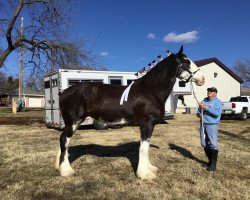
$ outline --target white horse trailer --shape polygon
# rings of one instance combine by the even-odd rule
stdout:
[[[60,69],[56,72],[48,74],[44,77],[45,87],[45,112],[46,110],[45,118],[45,122],[47,127],[57,127],[62,128],[64,127],[64,123],[60,113],[59,106],[59,93],[71,86],[80,82],[99,82],[107,84],[125,85],[123,86],[129,85],[132,81],[138,79],[134,72],[126,72],[104,71],[78,70],[72,70]],[[165,118],[173,118],[177,104],[177,100],[179,95],[187,95],[191,94],[191,87],[190,83],[183,85],[182,81],[177,80],[175,85],[171,94],[167,100],[165,106]],[[102,126],[92,118],[89,116],[83,121],[82,125],[89,125],[94,124],[95,128],[101,128]]]

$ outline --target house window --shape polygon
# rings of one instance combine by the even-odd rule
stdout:
[[[215,78],[219,75],[218,74],[216,71],[214,74],[214,78]]]

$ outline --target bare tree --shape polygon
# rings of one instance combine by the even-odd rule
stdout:
[[[25,84],[24,91],[25,94],[38,94],[39,92],[39,80],[31,74],[28,78]]]
[[[11,76],[6,76],[4,73],[0,72],[0,94],[11,93],[15,93],[16,91],[14,90],[18,90],[18,82],[19,80]]]
[[[72,37],[69,32],[71,9],[72,0],[9,0],[7,1],[0,2],[0,41],[6,41],[1,44],[0,49],[0,68],[2,68],[7,57],[14,52],[18,52],[20,47],[25,50],[25,65],[35,74],[43,74],[58,68],[80,68],[83,66],[86,68],[91,69],[90,65],[94,62],[90,55],[91,52],[86,50],[86,41],[80,41],[72,40]],[[21,34],[20,28],[21,24],[21,16],[25,16],[24,30],[24,34]]]
[[[242,60],[238,60],[235,64],[234,67],[235,71],[244,81],[244,85],[246,85],[250,86],[250,60],[246,59]]]

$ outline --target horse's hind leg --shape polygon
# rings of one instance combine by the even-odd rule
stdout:
[[[64,130],[63,131],[60,137],[60,147],[57,155],[55,167],[58,169],[61,176],[70,176],[74,174],[74,171],[70,165],[68,158],[68,148],[70,140],[73,134],[81,124],[82,120],[79,120],[79,121],[73,124],[74,125],[69,124],[65,124]]]

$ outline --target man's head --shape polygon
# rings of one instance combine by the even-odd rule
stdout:
[[[209,99],[212,99],[217,96],[217,92],[218,92],[216,88],[214,87],[209,87],[211,88],[207,88],[207,95]]]

